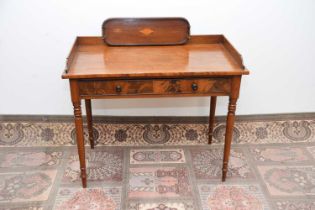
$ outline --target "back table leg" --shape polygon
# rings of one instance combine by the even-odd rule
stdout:
[[[210,109],[209,125],[208,144],[211,144],[212,142],[213,133],[215,118],[215,113],[217,97],[215,96],[211,96]]]
[[[96,144],[94,144],[93,133],[93,127],[92,116],[91,99],[85,99],[86,114],[87,120],[88,133],[90,145],[92,149],[94,149],[94,145]]]

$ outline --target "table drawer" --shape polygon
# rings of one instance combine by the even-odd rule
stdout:
[[[195,79],[160,79],[132,80],[83,80],[79,82],[79,90],[81,96],[117,96],[140,95],[184,95],[190,95],[194,94],[199,95],[204,95],[208,94],[215,93],[219,95],[227,95],[230,91],[231,87],[231,83],[229,78],[199,78]]]
[[[216,78],[214,79],[179,79],[159,80],[155,80],[154,83],[154,93],[157,94],[198,94],[221,93],[228,93],[230,90],[230,79]]]
[[[152,94],[153,92],[153,82],[150,80],[110,80],[106,81],[82,81],[78,84],[80,84],[80,94],[83,95],[124,95],[145,94]]]

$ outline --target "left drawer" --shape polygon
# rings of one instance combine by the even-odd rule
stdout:
[[[122,95],[129,95],[148,94],[152,94],[153,92],[153,81],[151,80],[119,80],[99,81],[95,81],[83,80],[85,81],[80,81],[79,84],[80,95],[84,96],[93,95],[105,95],[109,96]]]

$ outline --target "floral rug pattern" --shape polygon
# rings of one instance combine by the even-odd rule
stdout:
[[[55,179],[56,171],[39,171],[35,172],[30,172],[10,173],[0,174],[0,202],[18,202],[30,200],[35,201],[42,201],[47,200],[50,191],[54,180]]]
[[[189,182],[188,175],[188,171],[186,168],[178,167],[158,167],[154,168],[150,167],[143,167],[141,168],[130,168],[129,183],[129,188],[128,197],[146,198],[153,197],[170,197],[191,196],[192,192],[191,184]]]
[[[94,123],[93,134],[97,145],[120,145],[124,146],[145,145],[159,145],[163,144],[172,145],[202,145],[207,143],[208,125],[202,123],[194,124],[190,123],[180,124],[161,124],[127,123],[123,124],[115,123]],[[268,121],[264,120],[260,121],[236,121],[233,133],[233,142],[240,144],[294,143],[315,142],[315,119],[309,118],[302,120],[272,120]],[[75,131],[73,122],[56,122],[34,121],[0,121],[0,147],[25,146],[48,146],[71,145],[75,145]],[[219,122],[215,126],[213,134],[213,143],[224,143],[225,123]],[[86,126],[83,132],[87,140],[88,134]]]
[[[143,203],[139,202],[130,203],[128,207],[128,210],[194,210],[195,208],[195,206],[193,202],[189,201],[171,202],[167,201],[165,202],[141,202]]]
[[[219,179],[222,174],[222,165],[223,151],[220,147],[220,149],[197,150],[191,149],[193,170],[197,179]],[[228,172],[227,176],[233,178],[242,178],[244,179],[249,178],[253,178],[253,174],[245,158],[245,154],[239,149],[232,149],[230,156],[230,163],[228,168]]]
[[[151,149],[143,150],[145,149],[137,150],[139,149],[134,149],[130,151],[130,163],[133,164],[151,164],[172,163],[184,163],[186,162],[184,152],[182,149]]]
[[[108,180],[113,181],[118,181],[116,182],[122,181],[123,157],[123,150],[117,149],[118,150],[98,151],[92,151],[88,153],[86,158],[87,170],[87,175],[89,180],[94,181],[104,181]],[[67,163],[64,175],[64,182],[80,182],[79,158],[75,151],[70,156]]]
[[[271,195],[275,195],[284,196],[282,195],[291,196],[306,196],[315,195],[315,166],[259,166],[258,170],[261,174],[266,185]]]
[[[93,210],[115,210],[120,209],[121,198],[120,196],[121,192],[121,188],[117,187],[108,187],[98,188],[100,187],[95,188],[83,189],[79,187],[78,188],[68,187],[64,187],[59,189],[54,207],[55,210],[65,210],[69,209],[86,210],[86,209]]]
[[[253,210],[251,209],[259,210],[268,209],[262,193],[258,186],[254,185],[219,185],[215,186],[207,185],[200,185],[199,188],[204,209],[215,210],[236,210],[240,209],[245,210]]]
[[[60,121],[0,121],[0,210],[50,210],[87,209],[98,210],[102,209],[113,210],[264,210],[315,210],[315,118],[301,118],[270,120],[243,120],[236,123],[226,182],[221,182],[224,133],[225,125],[219,121],[215,126],[213,144],[207,145],[208,125],[201,123],[159,123],[153,124],[136,122],[116,123],[95,123],[93,133],[96,143],[95,150],[89,149],[86,128],[84,134],[86,138],[86,157],[88,181],[88,188],[83,189],[81,185],[74,127],[72,122]]]
[[[16,152],[12,152],[6,153],[4,152],[0,154],[0,168],[8,168],[29,167],[34,167],[34,168],[42,166],[52,166],[57,165],[60,163],[63,153],[64,152],[44,151],[22,152],[18,152],[14,151]]]

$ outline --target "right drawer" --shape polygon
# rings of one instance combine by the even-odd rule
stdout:
[[[199,95],[214,93],[225,95],[229,95],[231,88],[231,80],[227,78],[198,78],[196,79],[170,79],[154,80],[153,85],[154,94],[201,94]]]

